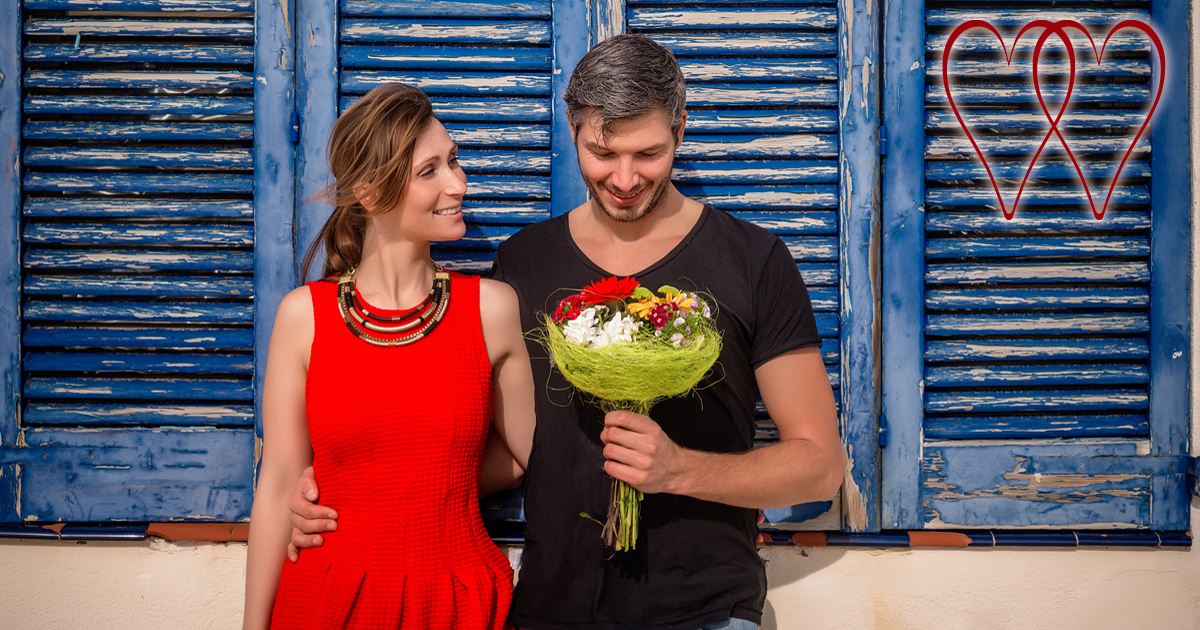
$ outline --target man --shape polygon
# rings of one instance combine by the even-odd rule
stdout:
[[[537,393],[538,424],[527,474],[525,549],[510,618],[518,626],[537,630],[555,628],[755,628],[760,622],[766,591],[765,570],[756,550],[756,509],[831,499],[842,482],[842,459],[833,397],[821,356],[815,321],[804,284],[785,245],[767,231],[683,196],[668,180],[686,122],[684,77],[670,52],[645,37],[621,35],[599,44],[579,62],[565,97],[580,167],[592,199],[565,215],[523,229],[499,248],[492,275],[517,289],[525,331],[538,327],[537,313],[552,311],[561,296],[608,276],[633,276],[651,289],[666,284],[713,296],[724,343],[718,366],[694,395],[663,401],[647,417],[627,412],[604,413],[580,400],[533,343],[535,382],[547,385]],[[603,544],[599,525],[582,514],[605,518],[612,476],[646,493],[642,509],[643,529],[634,552],[614,552]],[[311,547],[315,532],[329,531],[328,512],[306,503],[299,489],[294,497],[294,543]],[[751,451],[756,389],[779,429],[780,442]],[[300,487],[312,491],[310,477]]]

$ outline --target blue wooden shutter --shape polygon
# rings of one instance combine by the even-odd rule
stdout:
[[[460,147],[460,161],[469,175],[467,199],[463,206],[468,223],[468,236],[451,244],[435,245],[435,259],[456,270],[485,274],[490,268],[496,246],[523,225],[550,216],[550,165],[552,69],[551,0],[528,2],[415,2],[404,0],[342,0],[339,44],[341,111],[375,86],[390,82],[410,83],[426,92],[434,102],[436,113]]]
[[[673,182],[686,195],[770,229],[788,245],[807,284],[823,341],[822,350],[836,396],[851,469],[841,496],[833,502],[766,510],[767,527],[790,529],[839,529],[843,525],[858,532],[876,528],[874,400],[870,347],[872,308],[867,249],[877,158],[873,74],[857,72],[858,86],[838,81],[874,49],[873,27],[868,23],[854,36],[839,15],[860,7],[851,2],[800,5],[784,2],[763,5],[700,1],[666,6],[649,0],[629,0],[627,12],[628,32],[648,35],[674,52],[688,81],[688,119],[683,143],[677,154]],[[777,440],[774,427],[759,404],[759,441]],[[852,309],[847,296],[861,302]],[[858,175],[857,193],[850,182]]]
[[[21,202],[22,291],[20,448],[3,450],[3,461],[18,464],[15,491],[0,498],[5,520],[242,520],[249,517],[255,458],[255,299],[272,310],[279,297],[255,291],[255,152],[264,150],[256,141],[255,16],[252,0],[133,0],[103,5],[72,0],[24,1]],[[275,167],[290,177],[290,153]]]
[[[1185,4],[1156,0],[1154,6],[1091,4],[1065,10],[1043,1],[958,10],[952,3],[909,3],[886,17],[885,118],[890,144],[884,168],[884,411],[890,436],[884,456],[884,528],[983,527],[1099,527],[1187,529],[1188,519],[1184,479],[1188,429],[1188,224],[1190,179],[1186,95],[1187,41]],[[1149,134],[1136,145],[1104,220],[1096,221],[1057,139],[1052,140],[1035,168],[1014,219],[1005,221],[987,175],[949,108],[941,80],[942,53],[951,29],[972,18],[990,21],[1011,41],[1019,27],[1034,19],[1074,19],[1090,27],[1099,47],[1111,26],[1127,18],[1154,23],[1168,49],[1167,87]],[[1011,66],[1004,63],[995,36],[981,29],[960,36],[950,65],[951,93],[990,162],[1009,206],[1028,163],[1049,127],[1033,93],[1030,55],[1041,29],[1025,35]],[[1061,125],[1086,174],[1097,179],[1092,194],[1102,203],[1111,175],[1142,120],[1153,86],[1146,37],[1123,30],[1110,44],[1105,63],[1098,68],[1085,38],[1074,36],[1078,73],[1069,111]],[[1061,101],[1064,88],[1051,86],[1053,76],[1067,74],[1061,58],[1043,52],[1043,89]],[[1045,50],[1064,50],[1053,36]]]

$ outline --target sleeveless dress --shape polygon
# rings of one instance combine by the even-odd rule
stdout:
[[[315,314],[315,330],[306,385],[306,410],[321,504],[338,510],[338,530],[324,534],[324,546],[302,551],[298,563],[285,561],[272,615],[272,629],[380,628],[484,630],[504,628],[512,591],[512,571],[504,555],[489,538],[481,521],[477,489],[482,454],[492,412],[491,369],[482,333],[479,305],[479,278],[451,273],[450,301],[442,321],[427,336],[410,345],[390,348],[373,346],[352,334],[337,309],[336,282],[309,282]],[[370,309],[384,316],[399,313]]]

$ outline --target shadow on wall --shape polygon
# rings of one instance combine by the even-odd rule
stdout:
[[[845,555],[845,549],[823,548],[819,554],[811,553],[804,548],[784,547],[764,547],[767,553],[763,555],[766,566],[767,580],[769,589],[778,589],[788,586],[831,566]],[[779,626],[774,608],[769,597],[764,606],[761,630],[778,630]]]

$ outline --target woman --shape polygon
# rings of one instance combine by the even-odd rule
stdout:
[[[478,505],[478,476],[490,423],[522,469],[528,457],[533,431],[533,383],[514,291],[502,283],[445,272],[430,259],[430,241],[456,240],[466,233],[461,210],[466,178],[456,158],[457,149],[421,91],[398,83],[376,88],[338,118],[331,135],[328,152],[335,183],[326,191],[336,208],[306,256],[305,270],[323,241],[326,255],[323,279],[290,292],[279,307],[271,339],[263,396],[263,453],[251,523],[244,623],[245,629],[376,627],[485,629],[503,627],[511,595],[512,569],[482,527]],[[297,563],[284,563],[290,530],[286,501],[305,467],[313,466],[322,491],[322,502],[339,511],[338,531],[327,533],[323,547],[306,551]]]

